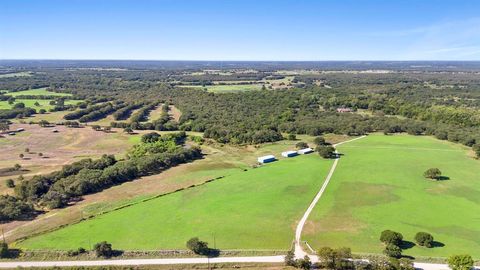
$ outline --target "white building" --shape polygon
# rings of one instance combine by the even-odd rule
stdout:
[[[284,157],[293,157],[299,154],[295,151],[285,151],[284,153],[283,151],[281,155]]]
[[[267,163],[272,162],[276,160],[275,156],[271,155],[267,155],[267,156],[258,157],[258,159],[257,159],[259,163]]]
[[[298,150],[298,154],[308,154],[313,152],[313,149],[311,148],[306,148]]]

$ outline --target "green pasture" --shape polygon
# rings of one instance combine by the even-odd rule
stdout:
[[[55,106],[48,103],[52,100],[45,100],[37,99],[39,100],[31,99],[16,99],[14,103],[15,104],[9,104],[8,101],[0,101],[0,109],[10,109],[17,103],[24,103],[26,107],[29,107],[37,110],[37,112],[41,109],[49,110],[49,109],[54,107]],[[78,100],[65,100],[64,104],[67,105],[74,105],[82,101]],[[39,104],[39,106],[34,105],[37,101]]]
[[[229,169],[226,177],[206,184],[188,189],[105,214],[89,220],[19,242],[17,246],[27,249],[59,249],[64,250],[82,247],[88,248],[92,244],[105,240],[112,243],[114,248],[123,249],[185,249],[185,243],[189,238],[197,236],[219,249],[288,249],[291,245],[296,224],[321,186],[332,163],[332,160],[324,160],[315,154],[277,161],[255,169],[250,168],[246,171],[238,169]]]
[[[39,88],[35,89],[31,89],[22,91],[12,92],[6,93],[5,95],[13,96],[14,97],[22,95],[30,95],[49,96],[72,96],[71,94],[67,93],[60,93],[48,91],[47,90],[46,88]]]
[[[316,249],[322,246],[340,247],[344,246],[351,247],[354,252],[365,253],[382,253],[383,246],[378,239],[382,230],[389,229],[401,232],[406,240],[404,254],[415,256],[444,257],[454,254],[465,253],[473,255],[477,260],[480,256],[480,161],[473,159],[465,147],[429,137],[371,135],[363,139],[339,146],[339,151],[344,154],[341,158],[332,179],[323,196],[312,213],[304,230],[303,239]],[[425,248],[413,245],[415,234],[420,231],[430,232],[438,242],[434,248]],[[430,167],[438,167],[449,180],[437,181],[426,180],[422,173]]]

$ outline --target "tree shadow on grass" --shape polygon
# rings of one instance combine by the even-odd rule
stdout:
[[[437,248],[444,247],[445,245],[444,243],[437,241],[433,241],[432,246],[432,248]]]
[[[416,244],[410,241],[405,241],[405,240],[398,246],[403,250],[405,250],[413,248]]]
[[[446,176],[440,176],[435,179],[438,181],[443,181],[450,180],[450,177]]]

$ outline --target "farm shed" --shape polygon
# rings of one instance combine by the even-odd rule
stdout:
[[[308,154],[313,152],[313,149],[311,148],[306,148],[298,150],[298,154]]]
[[[283,151],[281,155],[284,157],[293,157],[299,154],[295,151],[285,151],[284,153]]]
[[[24,131],[24,128],[20,128],[16,129],[16,132],[20,132]]]
[[[275,156],[271,155],[266,155],[268,156],[264,156],[260,157],[257,159],[259,163],[267,163],[272,162],[276,160]]]

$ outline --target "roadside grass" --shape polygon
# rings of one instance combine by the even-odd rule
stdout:
[[[185,243],[189,238],[197,236],[209,242],[211,246],[222,249],[289,249],[293,240],[296,223],[301,217],[305,209],[322,184],[333,161],[322,159],[314,154],[289,159],[284,159],[255,169],[241,170],[229,170],[229,175],[210,183],[171,194],[115,211],[48,233],[37,236],[18,243],[19,247],[29,249],[71,249],[105,240],[111,242],[115,248],[135,250],[140,249],[185,249]]]
[[[407,241],[414,242],[414,236],[418,231],[430,232],[438,242],[434,248],[426,248],[414,246],[404,250],[404,255],[430,257],[446,257],[453,254],[462,253],[470,254],[476,258],[480,258],[480,186],[480,161],[472,159],[468,154],[468,149],[462,146],[424,136],[413,136],[403,135],[387,136],[375,134],[354,142],[339,146],[339,152],[343,154],[331,181],[323,196],[313,211],[304,229],[303,238],[315,249],[325,246],[339,247],[344,246],[351,247],[354,252],[363,253],[382,253],[383,247],[379,240],[380,234],[383,230],[389,229],[401,232]],[[449,180],[439,181],[431,181],[423,178],[423,172],[432,167],[438,167]]]

